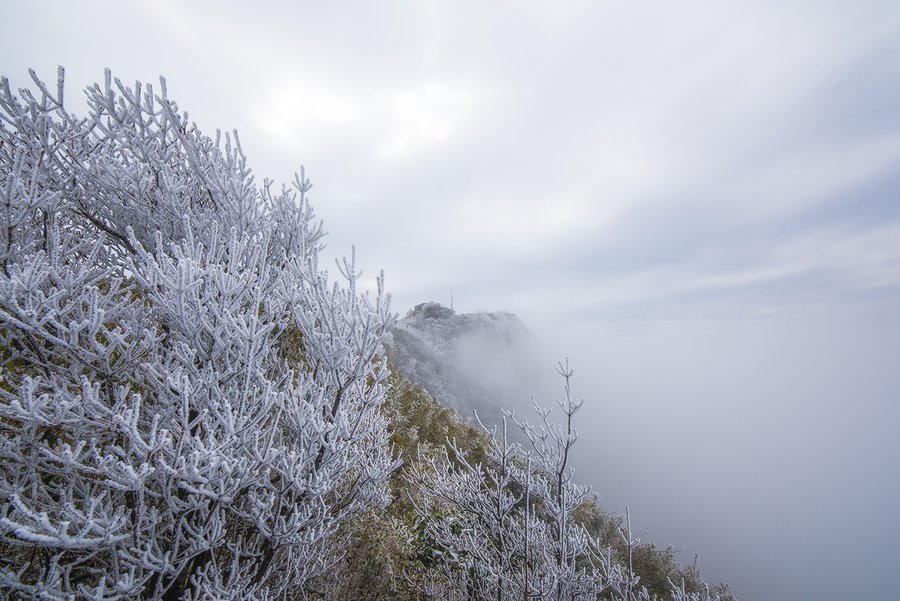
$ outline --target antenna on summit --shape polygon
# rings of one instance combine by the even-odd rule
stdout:
[[[450,291],[450,306],[452,312],[454,310],[453,295],[453,291],[451,286]]]

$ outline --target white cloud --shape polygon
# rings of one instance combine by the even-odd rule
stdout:
[[[464,127],[478,96],[484,92],[470,89],[463,85],[449,83],[439,77],[430,77],[413,86],[397,89],[390,89],[376,96],[374,104],[377,114],[371,116],[378,127],[376,137],[379,141],[375,154],[377,158],[384,160],[407,160],[447,142]]]
[[[451,142],[467,124],[480,94],[460,83],[452,82],[433,76],[401,86],[391,86],[370,90],[340,83],[296,77],[274,82],[261,92],[262,99],[254,116],[256,125],[281,146],[299,154],[312,155],[317,151],[349,141],[358,153],[378,161],[403,161],[417,158]],[[377,163],[369,168],[377,169]]]

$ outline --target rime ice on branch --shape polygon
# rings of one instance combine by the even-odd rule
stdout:
[[[658,601],[642,586],[632,567],[632,551],[641,542],[631,538],[630,525],[620,529],[626,556],[623,562],[601,540],[593,538],[575,518],[576,511],[588,498],[590,487],[576,483],[569,462],[572,449],[579,436],[572,419],[584,400],[573,398],[570,385],[573,372],[566,361],[557,371],[565,380],[565,396],[556,400],[564,423],[553,422],[550,410],[534,404],[538,419],[536,425],[507,412],[500,432],[481,426],[487,436],[486,458],[480,463],[473,463],[452,439],[442,454],[423,457],[411,476],[422,499],[416,509],[432,561],[439,567],[425,578],[423,592],[431,598],[459,601],[563,601],[586,600],[621,601]],[[706,592],[687,593],[683,584],[671,584],[671,601],[717,601]],[[526,437],[526,448],[508,441],[506,420],[511,420]]]
[[[386,370],[380,343],[392,319],[381,283],[374,298],[357,293],[353,260],[339,266],[343,284],[331,283],[317,263],[323,232],[307,201],[310,184],[301,171],[292,188],[255,183],[236,135],[203,136],[167,95],[165,84],[127,86],[110,76],[87,90],[88,116],[70,114],[63,104],[63,75],[53,91],[32,73],[34,88],[14,93],[5,77],[0,84],[0,503],[0,591],[14,598],[156,599],[265,598],[304,594],[304,585],[335,560],[335,530],[351,517],[387,502],[385,479],[394,466],[379,405],[383,402]]]

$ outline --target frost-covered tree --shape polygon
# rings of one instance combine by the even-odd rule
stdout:
[[[32,74],[35,88],[13,92],[6,77],[0,83],[0,590],[7,597],[27,599],[175,599],[304,597],[310,580],[322,574],[337,557],[336,535],[347,520],[388,502],[385,480],[393,468],[381,406],[387,372],[380,345],[392,319],[380,281],[375,297],[359,293],[353,260],[338,265],[343,284],[332,283],[317,262],[324,232],[307,202],[310,185],[302,170],[291,188],[255,183],[236,135],[204,137],[167,95],[164,79],[158,90],[139,83],[129,87],[110,77],[86,90],[89,114],[80,117],[65,109],[62,70],[55,90]]]
[[[525,539],[529,533],[524,510],[518,507],[522,497],[512,492],[514,463],[517,458],[517,447],[509,443],[504,426],[502,437],[490,435],[487,453],[489,463],[484,465],[471,463],[453,440],[448,442],[449,450],[443,449],[440,455],[428,457],[416,464],[412,477],[424,496],[419,512],[424,523],[427,536],[435,542],[433,553],[440,558],[447,586],[434,591],[435,583],[430,581],[431,593],[440,596],[452,596],[451,591],[477,599],[499,599],[514,598],[509,594],[528,584],[518,579],[516,564],[525,561]],[[540,525],[535,523],[534,534]]]
[[[420,460],[411,476],[422,499],[416,511],[429,545],[430,559],[440,568],[425,579],[424,592],[434,598],[487,601],[539,600],[546,601],[598,600],[609,601],[650,601],[657,598],[640,585],[631,557],[641,541],[631,538],[630,515],[626,526],[617,529],[624,557],[619,558],[610,546],[592,537],[575,515],[589,501],[590,487],[576,483],[569,461],[573,447],[579,436],[572,419],[584,401],[571,396],[572,369],[561,363],[558,371],[565,381],[565,396],[556,400],[563,417],[562,425],[550,419],[551,411],[535,404],[538,421],[534,424],[506,413],[525,435],[526,449],[508,440],[505,419],[501,430],[484,428],[488,442],[484,462],[475,463],[451,440],[443,453]],[[684,583],[672,584],[670,594],[673,601],[714,601],[717,597],[686,592]]]
[[[573,374],[567,363],[558,365],[558,373],[565,379],[564,396],[556,401],[563,415],[564,424],[555,423],[549,419],[551,411],[535,404],[534,408],[540,419],[539,425],[534,425],[525,420],[518,421],[513,414],[509,415],[525,434],[531,445],[531,452],[539,466],[538,477],[531,479],[529,493],[540,501],[554,546],[550,563],[555,590],[552,596],[558,601],[571,598],[575,592],[585,588],[583,575],[578,572],[577,559],[589,553],[591,545],[586,532],[573,518],[573,513],[587,497],[591,489],[574,481],[574,471],[569,462],[572,449],[581,434],[574,428],[574,415],[583,404],[583,399],[574,398],[571,393],[571,378]]]
[[[487,457],[483,463],[472,464],[451,440],[448,451],[422,465],[414,476],[420,492],[431,503],[423,503],[419,513],[427,534],[434,542],[434,554],[442,565],[446,577],[431,584],[432,591],[445,596],[499,601],[521,599],[563,600],[597,598],[605,592],[624,589],[626,585],[624,572],[571,515],[591,489],[573,482],[567,456],[577,437],[570,419],[581,404],[569,395],[570,370],[566,369],[566,397],[559,403],[568,419],[565,429],[549,421],[549,412],[536,406],[543,426],[533,427],[526,421],[515,421],[525,433],[532,448],[527,452],[508,440],[505,418],[501,430],[483,428],[488,435]]]

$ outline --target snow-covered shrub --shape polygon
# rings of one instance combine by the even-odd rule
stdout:
[[[567,458],[578,436],[572,427],[572,416],[581,404],[569,396],[567,371],[567,395],[560,405],[567,419],[565,428],[547,421],[549,411],[539,410],[543,427],[534,427],[524,421],[516,421],[531,443],[529,453],[508,439],[505,419],[500,430],[486,428],[489,444],[484,463],[473,463],[451,442],[444,456],[433,457],[414,474],[421,494],[429,501],[420,506],[420,518],[434,544],[433,554],[443,566],[444,578],[431,581],[429,593],[447,597],[506,600],[521,599],[599,599],[602,594],[626,588],[626,577],[606,549],[600,548],[572,515],[591,490],[574,482]]]
[[[386,478],[394,466],[381,413],[387,371],[380,344],[392,319],[380,284],[376,297],[359,294],[353,260],[339,265],[344,284],[331,283],[317,262],[323,231],[306,200],[310,185],[301,172],[292,189],[256,185],[235,136],[203,136],[167,96],[165,84],[128,87],[110,77],[87,90],[89,115],[80,118],[64,108],[62,71],[54,91],[32,74],[36,89],[12,92],[6,77],[0,83],[0,509],[0,589],[4,596],[27,599],[125,599],[272,598],[285,594],[305,596],[305,585],[336,560],[335,533],[346,520],[387,503]]]
[[[443,453],[448,440],[454,440],[470,462],[484,457],[488,439],[480,429],[462,419],[459,415],[398,373],[393,364],[383,411],[389,419],[390,442],[404,462],[390,476],[392,501],[384,510],[376,510],[353,521],[349,529],[350,535],[343,558],[316,587],[330,601],[390,600],[395,601],[417,601],[422,598],[422,591],[435,575],[440,577],[441,568],[432,561],[430,554],[431,542],[422,528],[415,509],[422,499],[416,492],[412,474],[426,468],[423,464],[432,456]]]
[[[604,535],[593,537],[583,522],[594,503],[589,487],[576,483],[569,461],[579,434],[572,421],[583,400],[572,397],[570,383],[573,371],[561,363],[558,370],[565,380],[565,395],[556,401],[563,417],[561,425],[550,419],[551,411],[534,404],[538,419],[534,424],[509,412],[506,417],[519,427],[526,440],[526,449],[508,439],[505,419],[501,429],[483,427],[488,443],[483,461],[474,462],[451,439],[442,454],[427,456],[414,465],[412,479],[421,498],[416,511],[430,545],[428,552],[437,569],[432,569],[424,580],[423,592],[434,598],[450,599],[510,601],[519,599],[564,601],[585,600],[622,601],[648,601],[660,599],[641,584],[633,556],[636,549],[647,550],[631,537],[630,518],[626,524],[608,522],[595,515]],[[718,597],[686,591],[683,581],[667,590],[672,601],[715,601]],[[619,539],[614,550],[607,532],[611,528]]]

